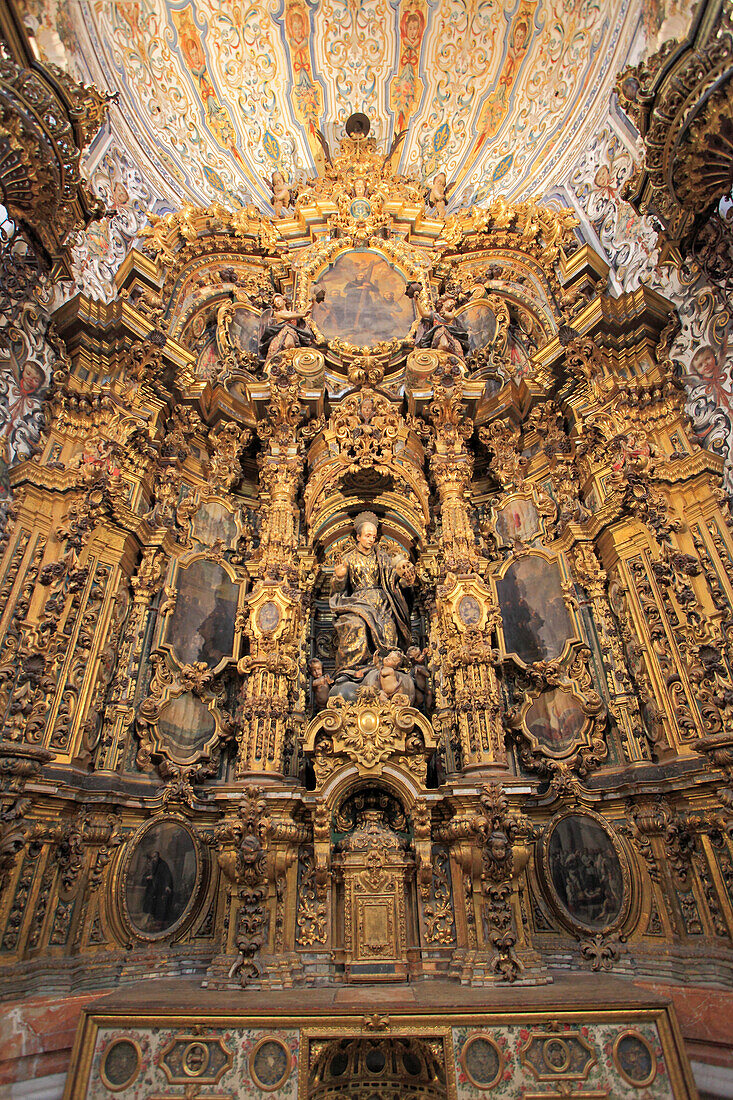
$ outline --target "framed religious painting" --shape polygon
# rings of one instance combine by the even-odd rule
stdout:
[[[524,665],[556,659],[563,655],[569,643],[579,637],[578,629],[563,590],[563,575],[558,560],[537,551],[510,559],[494,579],[497,601],[502,615],[498,630],[503,655],[512,657]]]
[[[590,706],[568,686],[555,686],[533,697],[526,697],[519,716],[519,728],[527,740],[533,752],[543,757],[561,759],[574,756],[582,746],[591,746],[595,726],[603,720],[599,718],[599,708],[595,703]],[[603,707],[600,715],[604,715]]]
[[[235,620],[240,598],[240,586],[232,570],[226,563],[213,561],[203,557],[196,557],[183,564],[177,563],[171,585],[175,594],[166,614],[158,645],[169,652],[179,666],[202,663],[211,668],[221,669],[227,661],[235,657]],[[211,519],[212,524],[227,522],[215,514]]]
[[[530,487],[503,499],[492,508],[496,541],[499,546],[515,548],[536,542],[544,536],[547,522],[556,512],[555,506],[547,494],[537,487]]]
[[[187,763],[192,762],[212,746],[220,731],[213,699],[207,703],[191,692],[186,692],[170,699],[160,708],[157,724],[157,744],[175,763]]]
[[[195,916],[205,883],[206,869],[203,850],[193,832],[183,820],[171,815],[145,823],[129,840],[118,868],[118,874],[112,877],[112,886],[125,926],[136,938],[148,940],[167,938],[183,931]]]
[[[218,497],[200,498],[197,510],[191,515],[191,526],[192,538],[199,546],[209,548],[222,543],[224,550],[233,548],[241,532],[241,524],[236,510],[226,501]]]
[[[417,317],[413,293],[429,296],[428,273],[422,252],[402,239],[390,239],[363,245],[346,237],[316,243],[301,267],[297,282],[296,308],[302,311],[312,306],[310,318],[317,340],[326,343],[341,359],[367,347],[380,356],[389,356],[400,350]]]
[[[622,926],[630,912],[632,884],[629,861],[622,843],[602,817],[590,811],[578,812],[566,811],[553,819],[546,828],[539,845],[539,868],[543,888],[554,912],[562,924],[575,933],[604,933]]]
[[[342,253],[319,274],[313,289],[324,292],[323,300],[314,302],[312,317],[314,324],[327,340],[338,339],[356,346],[370,346],[380,342],[398,340],[406,337],[415,318],[414,302],[405,294],[407,279],[397,266],[374,249],[351,249]]]

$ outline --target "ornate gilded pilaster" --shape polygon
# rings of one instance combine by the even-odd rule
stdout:
[[[244,628],[249,641],[249,652],[239,661],[239,672],[244,676],[238,713],[240,747],[237,767],[240,777],[248,772],[284,772],[294,751],[298,727],[303,715],[303,690],[299,680],[301,647],[305,639],[307,602],[303,584],[310,570],[308,554],[299,555],[299,516],[296,497],[304,472],[304,443],[323,425],[318,421],[299,427],[306,411],[300,399],[300,380],[291,355],[286,354],[271,366],[266,420],[258,421],[257,430],[266,447],[260,458],[260,499],[263,518],[260,544],[249,568],[254,587],[247,599],[248,617]]]
[[[435,723],[453,749],[453,762],[462,769],[507,770],[507,760],[501,716],[502,710],[496,672],[496,654],[491,641],[498,614],[489,589],[480,577],[481,559],[469,513],[469,492],[474,462],[465,444],[473,432],[473,422],[465,414],[460,377],[453,378],[442,361],[435,373],[432,397],[428,413],[433,430],[428,440],[429,467],[440,501],[440,526],[438,541],[435,633],[444,656],[440,681],[437,689]]]

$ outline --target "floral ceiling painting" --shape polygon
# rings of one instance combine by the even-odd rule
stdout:
[[[631,0],[519,0],[515,2],[450,0],[363,0],[359,2],[286,0],[270,5],[214,0],[27,0],[28,20],[42,49],[60,51],[80,75],[120,94],[112,122],[127,147],[136,148],[158,190],[199,203],[220,200],[269,206],[271,171],[312,176],[324,159],[317,131],[337,143],[348,115],[359,110],[370,117],[376,138],[387,145],[399,131],[406,130],[399,167],[426,180],[442,169],[453,183],[452,202],[463,203],[501,192],[509,197],[545,188],[560,161],[577,154],[595,128],[639,24],[639,6]]]

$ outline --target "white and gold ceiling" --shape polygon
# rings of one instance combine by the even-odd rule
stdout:
[[[111,113],[114,129],[158,194],[205,204],[216,198],[230,205],[253,202],[267,210],[270,197],[268,181],[275,168],[292,177],[312,176],[323,160],[317,130],[336,146],[348,115],[359,110],[370,117],[373,135],[387,146],[399,129],[408,130],[401,148],[400,170],[426,180],[442,169],[454,184],[451,203],[483,202],[499,192],[510,198],[545,192],[602,123],[614,81],[639,33],[644,12],[638,0],[512,0],[290,0],[250,3],[245,0],[22,0],[20,6],[45,58],[65,60],[81,76],[120,96]]]

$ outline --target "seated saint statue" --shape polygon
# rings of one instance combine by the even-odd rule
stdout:
[[[334,570],[330,606],[334,614],[338,642],[334,674],[335,683],[350,681],[358,683],[375,664],[375,657],[379,660],[396,650],[405,651],[411,642],[410,612],[403,589],[411,587],[415,581],[415,569],[406,557],[394,560],[377,545],[378,519],[372,512],[362,512],[354,522],[356,546],[347,552]]]

